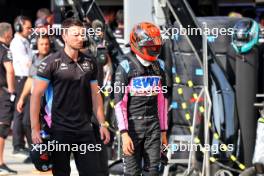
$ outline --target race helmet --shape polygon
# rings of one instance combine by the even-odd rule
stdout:
[[[147,61],[155,61],[160,53],[161,48],[162,44],[162,40],[159,28],[153,24],[148,22],[144,22],[137,24],[132,30],[130,34],[130,46],[132,51],[141,58]]]
[[[48,171],[52,169],[51,153],[52,152],[48,151],[48,142],[50,139],[50,137],[48,133],[43,130],[41,130],[40,133],[43,143],[39,144],[34,144],[33,148],[30,151],[30,157],[32,161],[32,162],[37,170],[44,172]]]
[[[255,44],[256,45],[258,43],[259,35],[259,27],[256,21],[255,21],[251,19],[242,19],[237,22],[234,27],[234,32],[232,36],[232,46],[235,50],[237,53],[242,54],[240,53],[245,53],[251,50]]]

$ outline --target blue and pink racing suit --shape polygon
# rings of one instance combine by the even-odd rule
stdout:
[[[142,159],[146,162],[144,168],[147,168],[150,175],[158,175],[158,166],[160,162],[160,149],[161,143],[160,137],[161,131],[166,131],[168,127],[167,120],[167,91],[165,74],[164,69],[164,62],[160,60],[153,62],[150,66],[145,67],[136,59],[135,55],[129,54],[119,65],[116,72],[114,89],[115,93],[115,111],[119,129],[122,133],[127,131],[133,142],[135,150],[133,156],[124,156],[124,163],[125,175],[139,175],[143,172],[141,167]]]

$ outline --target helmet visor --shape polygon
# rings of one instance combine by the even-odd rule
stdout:
[[[145,47],[154,46],[162,45],[162,42],[161,37],[156,37],[154,38],[150,37],[146,37],[146,38],[141,40],[141,41],[138,42],[138,46],[142,47],[145,46]]]
[[[247,43],[251,40],[251,37],[248,32],[239,32],[233,36],[233,41],[237,46],[241,46]]]
[[[157,45],[153,46],[146,46],[142,47],[145,48],[148,55],[153,57],[157,57],[160,53],[161,49],[161,45]]]

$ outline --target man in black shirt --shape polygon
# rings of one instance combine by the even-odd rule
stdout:
[[[92,112],[96,115],[97,119],[100,124],[100,135],[105,144],[109,142],[110,137],[106,125],[103,110],[103,105],[96,78],[97,74],[96,65],[91,57],[79,52],[83,46],[84,38],[84,27],[80,21],[73,19],[67,19],[62,23],[63,35],[63,39],[65,43],[65,48],[52,55],[42,62],[38,68],[37,75],[34,80],[34,86],[31,98],[31,117],[32,137],[33,143],[41,143],[39,117],[41,96],[43,95],[44,91],[48,90],[52,96],[47,100],[48,106],[51,104],[51,108],[46,108],[51,110],[52,121],[51,126],[51,136],[52,140],[58,141],[58,144],[66,144],[82,146],[85,144],[88,152],[73,151],[76,164],[80,176],[95,175],[99,175],[97,172],[98,164],[98,159],[97,146],[91,121]],[[71,151],[52,151],[53,168],[52,171],[54,176],[70,176],[70,159]],[[52,103],[49,103],[51,97]]]
[[[4,149],[4,142],[8,135],[11,124],[11,123],[13,116],[14,105],[15,95],[14,96],[15,88],[15,81],[14,70],[12,64],[12,56],[8,46],[10,43],[12,38],[12,34],[13,34],[11,25],[8,23],[0,23],[0,174],[16,174],[17,172],[13,170],[8,168],[4,163],[3,159]]]

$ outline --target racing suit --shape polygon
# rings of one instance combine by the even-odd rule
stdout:
[[[167,130],[167,90],[164,69],[164,62],[160,60],[153,62],[149,67],[143,67],[134,55],[128,54],[124,60],[120,63],[117,69],[115,79],[115,111],[119,129],[122,133],[127,131],[134,145],[134,154],[131,156],[124,156],[124,169],[125,175],[134,176],[142,174],[142,158],[147,164],[149,175],[158,175],[158,168],[160,161],[161,131]]]

